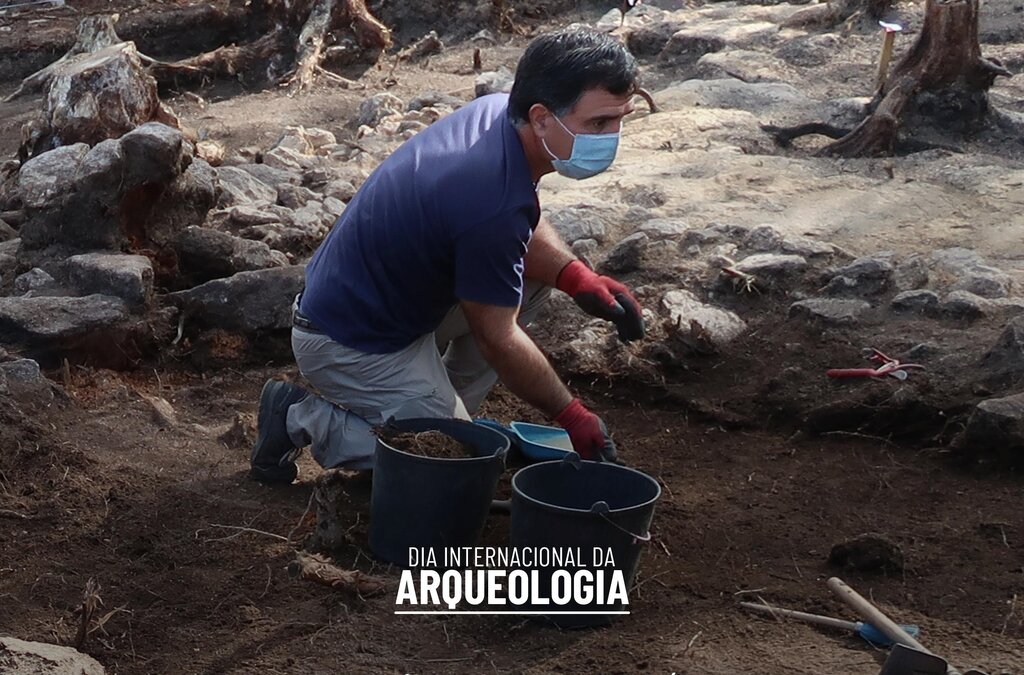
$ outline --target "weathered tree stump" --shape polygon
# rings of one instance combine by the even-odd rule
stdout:
[[[365,51],[378,55],[392,45],[390,30],[373,16],[363,0],[266,0],[250,4],[254,25],[264,19],[275,28],[249,44],[227,45],[209,52],[174,62],[164,62],[139,53],[139,58],[158,82],[178,84],[182,81],[198,80],[235,75],[262,67],[267,69],[266,76],[291,85],[296,92],[310,88],[318,74],[335,83],[350,84],[342,78],[321,68],[328,34],[339,29],[350,30],[358,43]],[[87,17],[79,26],[75,45],[59,60],[25,79],[8,100],[43,89],[66,64],[79,56],[126,43],[118,37],[114,28],[116,16]],[[271,67],[280,61],[295,65],[291,71],[280,77],[275,77]]]
[[[891,154],[896,146],[898,131],[906,115],[911,113],[930,120],[944,129],[965,129],[974,127],[989,114],[987,92],[997,76],[1012,76],[998,60],[983,58],[978,39],[978,0],[927,0],[924,25],[916,42],[896,66],[876,94],[867,117],[849,133],[821,149],[818,155],[848,157],[872,156]],[[782,145],[799,136],[832,128],[825,125],[802,125],[792,128],[766,128]]]

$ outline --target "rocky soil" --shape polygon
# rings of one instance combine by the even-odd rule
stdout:
[[[1009,0],[984,4],[981,47],[1018,75],[993,87],[991,124],[967,133],[915,121],[906,130],[933,149],[890,158],[839,160],[813,157],[815,138],[781,149],[760,126],[819,121],[850,127],[860,119],[873,81],[880,32],[866,20],[824,26],[818,5],[658,2],[628,12],[592,4],[543,12],[518,3],[503,23],[478,7],[440,16],[411,6],[388,17],[406,47],[436,28],[429,54],[408,62],[343,68],[361,87],[341,89],[328,83],[296,99],[244,80],[210,82],[195,91],[161,91],[167,113],[139,106],[130,131],[52,115],[28,152],[20,134],[52,96],[1,104],[0,267],[0,624],[16,638],[72,645],[82,617],[82,588],[96,577],[104,604],[83,649],[111,672],[304,672],[342,668],[376,672],[647,670],[705,673],[875,673],[884,657],[851,637],[740,613],[736,600],[759,598],[797,609],[844,615],[822,582],[836,572],[905,621],[923,625],[925,643],[958,663],[1007,673],[1024,671],[1024,627],[1016,604],[1024,567],[1018,471],[1024,449],[1024,290],[1021,9]],[[651,114],[639,99],[614,168],[591,181],[542,180],[541,205],[575,251],[598,269],[628,282],[644,305],[650,337],[628,347],[559,296],[533,332],[559,369],[609,422],[627,462],[659,478],[664,492],[636,588],[634,613],[607,631],[565,633],[489,617],[395,617],[388,597],[365,598],[289,580],[284,567],[315,528],[311,492],[318,469],[304,459],[299,484],[271,491],[244,478],[259,386],[267,375],[296,376],[288,353],[289,308],[303,281],[303,265],[369,173],[400,143],[476,96],[508,89],[515,62],[530,33],[576,21],[615,31],[638,56],[660,112]],[[0,94],[70,46],[76,7],[0,10]],[[126,1],[120,33],[149,55],[172,53],[175,19],[209,9],[156,3],[149,19]],[[350,521],[332,555],[340,566],[389,577],[365,552],[368,485],[341,477],[351,502]],[[876,367],[865,347],[920,366],[905,377],[829,379],[828,369]],[[146,75],[120,52],[99,60],[127,101],[150,91]],[[499,389],[485,411],[499,420],[543,421]],[[893,15],[908,25],[896,48],[907,49],[921,23],[921,6],[906,2]],[[231,4],[207,32],[238,30]],[[485,543],[502,543],[508,524],[497,517],[488,526]],[[97,3],[79,3],[78,11],[109,11]],[[483,73],[472,69],[474,49],[481,52]]]

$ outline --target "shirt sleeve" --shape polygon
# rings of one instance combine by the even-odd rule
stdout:
[[[520,212],[501,219],[477,224],[462,231],[455,239],[455,294],[457,299],[505,307],[517,307],[521,304],[523,284],[524,258],[532,231],[527,214]]]

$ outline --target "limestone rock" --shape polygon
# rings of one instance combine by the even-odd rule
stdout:
[[[919,255],[912,255],[896,265],[894,272],[894,280],[897,291],[911,291],[925,288],[928,284],[930,279],[928,266],[924,258]]]
[[[640,269],[644,252],[649,241],[649,237],[644,232],[637,232],[621,240],[608,254],[600,266],[600,270],[604,273],[613,274],[626,274]]]
[[[645,234],[652,240],[667,239],[680,239],[690,231],[685,221],[678,219],[652,219],[645,222],[640,226],[639,231]]]
[[[952,288],[956,290],[963,290],[985,298],[1006,298],[1009,294],[1012,279],[1007,274],[996,268],[984,265],[975,265],[963,271],[962,277]]]
[[[363,126],[376,127],[382,119],[390,115],[399,114],[404,110],[405,104],[402,100],[392,94],[386,93],[379,93],[363,101],[360,105],[355,126]]]
[[[239,167],[220,167],[216,172],[218,182],[221,190],[219,201],[220,206],[242,205],[257,201],[276,202],[278,195],[278,190],[254,176],[252,172]]]
[[[989,301],[975,294],[960,289],[949,293],[944,297],[938,309],[940,313],[949,318],[958,320],[973,321],[984,316],[989,305]]]
[[[546,215],[567,244],[571,245],[576,241],[582,239],[592,239],[602,243],[606,240],[607,227],[602,219],[595,213],[586,209],[574,207],[551,210]]]
[[[682,330],[689,330],[693,321],[707,335],[715,347],[721,348],[741,335],[746,329],[746,323],[733,312],[702,303],[698,298],[688,291],[680,289],[667,292],[661,299],[661,308],[673,323],[679,325]]]
[[[98,294],[81,297],[56,297],[0,298],[0,342],[28,344],[69,341],[86,334],[110,328],[127,318],[128,313],[124,302],[118,298]]]
[[[750,255],[739,262],[734,267],[739,271],[761,278],[776,279],[802,273],[807,267],[807,262],[803,257],[796,255],[784,255],[768,253]]]
[[[812,298],[805,300],[799,301],[790,306],[789,316],[801,318],[828,326],[850,326],[856,324],[861,317],[870,309],[870,305],[865,301],[853,299],[819,298]]]
[[[514,75],[508,68],[503,67],[498,70],[480,73],[476,77],[474,85],[474,91],[477,98],[496,93],[507,93],[511,91],[514,80]]]
[[[56,280],[47,272],[39,268],[34,268],[16,277],[14,281],[14,290],[16,294],[23,295],[30,292],[37,294],[41,291],[55,288],[57,284]]]
[[[357,189],[350,181],[340,179],[328,183],[323,190],[324,197],[332,197],[346,203],[354,197]]]
[[[1000,375],[1007,375],[1016,376],[1024,373],[1024,317],[1015,317],[1009,321],[997,341],[986,353],[982,359],[983,367]]]
[[[288,266],[288,259],[282,252],[273,250],[265,243],[237,237],[227,233],[203,227],[191,227],[181,234],[174,245],[179,261],[179,267],[185,283],[196,284],[231,276],[239,272]]]
[[[270,330],[291,328],[291,304],[304,285],[305,266],[289,266],[280,268],[241,272],[225,279],[217,279],[188,290],[170,294],[170,298],[191,316],[206,326],[245,333],[257,333]]]
[[[131,306],[138,307],[147,305],[152,297],[154,273],[150,260],[144,256],[138,255],[91,253],[73,256],[67,259],[62,268],[62,277],[65,282],[81,294],[99,294],[117,297],[122,299]]]
[[[105,670],[99,662],[89,656],[71,648],[45,643],[23,641],[12,637],[0,637],[0,672],[22,675],[105,675]]]
[[[89,146],[84,143],[61,147],[28,160],[21,168],[18,174],[18,193],[28,211],[59,208],[69,195],[76,179],[81,162],[89,151]]]
[[[133,187],[146,184],[167,182],[182,174],[191,162],[192,158],[180,130],[154,122],[141,125],[123,136],[120,145],[125,164],[125,175]]]
[[[1021,465],[1024,458],[1024,394],[1016,394],[1010,396],[985,400],[978,404],[968,421],[964,433],[956,440],[956,446],[963,452],[969,452],[993,456],[1012,464]]]
[[[925,313],[934,310],[939,305],[939,297],[937,293],[929,290],[911,290],[900,293],[893,298],[890,304],[893,311],[900,312],[906,312]]]
[[[881,258],[865,257],[860,258],[837,270],[825,288],[824,293],[830,296],[863,297],[875,295],[885,292],[891,286],[894,275],[893,264]]]

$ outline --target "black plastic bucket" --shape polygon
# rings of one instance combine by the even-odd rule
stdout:
[[[390,426],[402,432],[440,431],[473,448],[473,456],[464,458],[434,458],[410,454],[394,448],[377,438],[372,484],[369,544],[372,551],[380,559],[404,566],[408,564],[410,547],[434,547],[436,557],[441,558],[440,547],[473,546],[479,537],[488,514],[498,480],[504,469],[509,440],[502,434],[492,429],[461,420],[416,418],[391,422]]]
[[[644,545],[650,538],[649,529],[661,490],[656,480],[637,470],[610,463],[581,462],[575,454],[566,459],[535,464],[518,471],[512,479],[513,493],[509,543],[515,548],[536,547],[578,551],[577,568],[563,567],[570,573],[585,569],[594,574],[601,569],[607,584],[612,569],[621,571],[626,591],[631,587]],[[621,602],[579,604],[574,601],[561,605],[552,604],[552,578],[558,567],[534,568],[538,575],[538,596],[549,600],[548,604],[523,607],[532,611],[552,611],[541,616],[564,629],[609,624],[617,615],[610,612],[629,611],[628,604]],[[612,552],[615,564],[605,567],[602,561],[595,567],[594,548]]]

